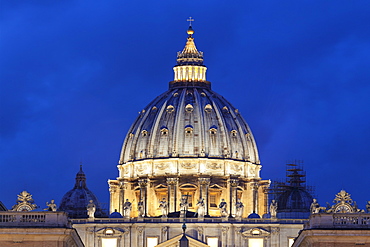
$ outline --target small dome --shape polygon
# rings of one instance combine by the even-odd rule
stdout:
[[[86,185],[86,177],[82,169],[82,166],[80,166],[80,170],[76,175],[76,182],[74,188],[65,194],[62,199],[58,210],[67,212],[70,218],[88,218],[87,211],[87,205],[91,199],[96,206],[95,217],[104,217],[104,214],[101,208],[100,203],[94,193],[89,190]]]
[[[250,214],[247,218],[253,219],[257,219],[262,218],[256,213],[254,212]]]
[[[303,189],[299,188],[293,188],[281,194],[278,199],[278,212],[285,211],[299,211],[303,212],[306,211],[308,212],[310,208],[313,198],[310,193]]]
[[[109,216],[109,218],[123,218],[123,217],[119,212],[118,213],[116,209],[115,212],[111,213]]]

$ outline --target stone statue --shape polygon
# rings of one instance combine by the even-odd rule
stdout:
[[[197,211],[198,218],[204,218],[205,212],[205,205],[204,200],[205,199],[201,198],[197,201],[199,202],[196,204],[198,206]]]
[[[274,200],[273,199],[270,205],[270,212],[271,218],[276,218],[277,210],[278,206],[276,201]]]
[[[47,208],[43,209],[49,211],[53,211],[53,212],[57,211],[57,205],[56,205],[54,200],[52,199],[50,203],[48,202],[46,202]]]
[[[96,205],[93,202],[93,200],[90,200],[88,205],[87,206],[87,213],[89,217],[89,218],[93,219],[95,214],[96,209]]]
[[[186,213],[186,212],[188,209],[188,205],[189,205],[188,203],[187,196],[182,196],[182,198],[180,200],[180,211]]]
[[[167,203],[164,197],[159,203],[159,207],[160,207],[162,213],[162,217],[167,217],[168,212],[168,208]]]
[[[222,199],[219,205],[219,209],[222,217],[227,217],[228,213],[227,212],[227,204],[224,199]]]
[[[366,212],[369,213],[370,213],[370,201],[368,201],[366,205]]]
[[[244,206],[240,199],[237,199],[237,202],[235,203],[236,209],[236,218],[241,218],[243,214],[244,208]]]
[[[142,200],[139,201],[137,207],[138,205],[138,217],[143,217],[144,215],[144,205]]]
[[[126,200],[123,206],[124,206],[124,216],[125,218],[129,218],[131,213],[132,206],[131,201],[130,203],[128,199],[126,199]]]
[[[311,214],[319,213],[320,207],[319,202],[318,204],[317,199],[314,198],[312,204],[311,202],[310,210]]]

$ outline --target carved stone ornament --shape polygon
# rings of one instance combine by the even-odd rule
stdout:
[[[127,167],[123,168],[123,174],[129,174],[129,169],[130,168]]]
[[[167,163],[158,163],[160,164],[156,164],[156,169],[163,170],[167,169],[169,166]]]
[[[143,226],[139,226],[136,228],[138,233],[141,234],[143,233],[144,227]]]
[[[211,164],[207,164],[207,168],[214,170],[216,170],[221,169],[222,165],[221,164],[213,163]]]
[[[336,203],[341,203],[341,202],[345,203],[352,204],[353,201],[352,200],[350,194],[345,191],[346,190],[342,190],[338,193],[337,193],[335,198],[333,202]]]
[[[181,166],[182,168],[187,169],[191,169],[195,168],[196,164],[194,163],[182,163]]]
[[[245,238],[247,238],[252,236],[256,237],[260,236],[263,237],[271,235],[269,234],[271,233],[265,230],[266,229],[258,228],[249,228],[251,229],[246,229],[246,230],[242,232],[242,236]]]
[[[235,233],[240,234],[242,233],[242,227],[236,227],[235,229]]]
[[[243,169],[242,165],[232,164],[234,165],[231,165],[232,170],[237,171],[235,172],[239,172],[243,170]]]
[[[147,180],[149,179],[139,179],[138,183],[140,187],[146,187],[147,186],[149,181]]]
[[[144,171],[145,169],[145,165],[141,164],[138,164],[136,167],[137,171],[140,172]]]
[[[124,227],[123,230],[123,234],[126,235],[130,232],[130,227]]]
[[[198,178],[199,183],[202,185],[209,185],[210,183],[210,178]]]
[[[164,227],[162,227],[161,230],[162,234],[167,234],[168,230],[168,227],[166,226]]]
[[[34,201],[31,194],[26,191],[23,191],[18,195],[17,204],[12,207],[12,211],[29,211],[33,210],[37,208],[37,205],[33,203]]]
[[[204,231],[203,227],[199,226],[197,227],[198,233],[199,235],[203,235]]]
[[[232,187],[234,187],[238,186],[239,182],[239,180],[237,179],[230,179],[229,182]]]
[[[177,178],[167,178],[167,184],[170,185],[176,185],[178,183],[179,179]]]
[[[222,234],[226,234],[229,230],[229,227],[222,227]]]
[[[276,227],[272,227],[271,230],[271,234],[275,235],[278,234],[279,234],[280,230],[280,228]]]
[[[357,208],[357,204],[351,198],[350,194],[345,191],[346,190],[341,190],[340,192],[336,194],[335,199],[332,201],[336,204],[326,210],[327,213],[355,213],[361,211]]]

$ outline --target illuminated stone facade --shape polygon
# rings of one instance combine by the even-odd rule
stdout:
[[[83,247],[84,245],[76,231],[71,225],[66,213],[62,212],[19,212],[10,211],[6,212],[0,212],[0,246],[3,247],[19,246],[26,247],[58,247],[62,246],[69,247]]]
[[[351,198],[350,194],[343,190],[341,190],[335,197],[333,206],[327,205],[327,207],[321,207],[315,200],[312,206],[312,213],[308,222],[295,241],[293,247],[314,247],[333,246],[337,247],[360,246],[370,246],[370,200],[366,206],[366,209],[359,209],[356,203]]]

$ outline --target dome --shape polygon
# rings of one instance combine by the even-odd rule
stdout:
[[[254,212],[252,213],[247,217],[250,219],[257,219],[261,218],[259,215]]]
[[[288,190],[281,194],[278,199],[278,212],[286,211],[305,212],[309,212],[310,206],[312,202],[313,198],[311,194],[304,189],[302,188],[295,188]]]
[[[255,143],[249,127],[236,108],[221,96],[212,91],[206,87],[177,87],[171,89],[158,97],[142,110],[129,131],[124,144],[120,161],[121,164],[131,161],[152,158],[189,157],[203,157],[226,158],[230,159],[248,161],[255,164],[259,164],[257,151]]]
[[[58,210],[67,212],[70,218],[88,218],[87,211],[87,206],[91,199],[96,206],[95,217],[100,217],[104,216],[101,208],[100,203],[94,193],[89,190],[86,185],[86,177],[82,169],[82,166],[80,166],[80,170],[76,175],[76,182],[74,188],[65,194],[62,199]]]
[[[277,202],[277,218],[305,218],[309,217],[310,208],[313,198],[311,193],[313,193],[313,189],[305,184],[306,183],[305,178],[306,176],[302,166],[302,161],[296,161],[297,164],[293,163],[287,164],[287,180],[285,183],[279,182],[271,187],[275,187],[275,196],[274,198]]]
[[[268,212],[266,204],[257,202],[267,201],[267,188],[270,182],[261,179],[260,174],[261,167],[256,144],[252,133],[247,123],[236,108],[222,96],[214,92],[211,88],[211,82],[207,81],[206,74],[207,68],[204,64],[203,52],[198,51],[194,41],[194,31],[191,25],[187,31],[188,36],[184,49],[177,53],[176,65],[173,67],[174,79],[170,81],[168,90],[157,97],[141,110],[129,130],[124,140],[118,166],[119,175],[116,179],[108,180],[110,197],[110,212],[118,211],[124,218],[141,216],[148,217],[158,217],[167,213],[167,217],[179,217],[181,209],[179,202],[186,198],[189,214],[196,214],[197,202],[203,200],[205,207],[205,215],[211,217],[220,217],[219,203],[224,200],[229,205],[233,205],[238,198],[245,205],[244,212],[245,217],[253,212],[263,215]],[[125,210],[124,204],[127,200],[132,203],[132,211]],[[235,207],[230,207],[230,215],[234,215]],[[161,206],[164,201],[166,205],[166,213]]]
[[[109,217],[110,218],[123,218],[121,214],[118,212],[117,213],[117,209],[116,211],[110,214]]]
[[[203,64],[203,53],[197,51],[191,30],[185,48],[177,55],[177,64],[174,68],[175,79],[169,83],[169,89],[156,98],[141,111],[126,135],[120,157],[119,164],[126,167],[121,177],[139,177],[141,172],[137,173],[135,167],[130,167],[129,164],[140,165],[142,163],[143,173],[154,175],[152,170],[146,169],[152,165],[164,168],[170,168],[166,163],[170,158],[174,162],[180,158],[188,158],[190,162],[183,162],[191,164],[194,158],[204,158],[208,160],[212,160],[210,166],[220,167],[220,159],[230,161],[231,166],[236,165],[236,171],[227,170],[225,175],[234,174],[243,177],[259,176],[260,163],[256,144],[250,128],[237,109],[223,97],[211,90],[211,83],[205,80],[206,68]],[[151,164],[141,162],[145,160],[153,160]],[[177,167],[172,167],[173,172],[178,171]],[[165,163],[160,160],[166,159]]]

